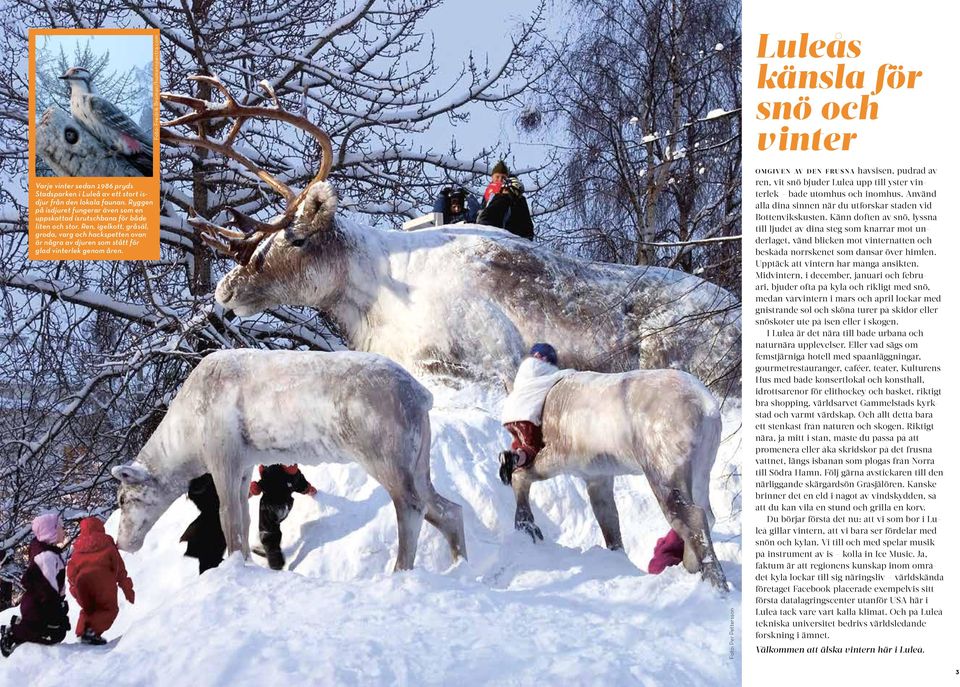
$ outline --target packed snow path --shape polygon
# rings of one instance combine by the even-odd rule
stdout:
[[[435,487],[463,505],[470,560],[451,567],[449,548],[433,527],[423,527],[415,571],[391,575],[397,545],[395,513],[386,492],[356,465],[303,466],[305,475],[320,491],[314,499],[298,495],[283,529],[288,571],[273,573],[259,557],[246,564],[237,555],[198,578],[196,560],[183,558],[179,536],[197,512],[185,498],[178,500],[153,528],[138,554],[123,554],[137,590],[136,606],[124,604],[104,648],[78,645],[72,632],[61,646],[23,645],[0,664],[0,685],[136,685],[547,685],[740,685],[740,625],[739,408],[725,413],[724,438],[712,476],[711,499],[717,518],[713,538],[724,569],[735,589],[726,599],[678,565],[655,577],[644,573],[655,542],[668,528],[643,477],[618,478],[616,492],[627,555],[605,550],[582,483],[567,477],[533,485],[534,512],[547,540],[539,545],[513,530],[514,496],[497,478],[497,454],[508,441],[495,413],[502,398],[473,386],[457,392],[430,385],[434,393],[432,467]],[[251,499],[252,537],[256,537],[257,499]],[[78,609],[71,597],[71,620],[75,625]],[[118,518],[112,517],[107,530],[115,534]],[[736,653],[730,658],[731,621]],[[5,625],[13,611],[5,611],[0,618]]]

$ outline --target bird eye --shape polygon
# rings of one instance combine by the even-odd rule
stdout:
[[[67,127],[64,131],[64,138],[67,143],[71,145],[75,144],[79,139],[79,134],[77,130],[71,127]]]

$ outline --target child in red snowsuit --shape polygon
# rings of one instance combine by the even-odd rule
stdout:
[[[121,589],[129,603],[134,603],[134,589],[114,540],[105,533],[103,522],[95,517],[87,517],[80,521],[80,533],[74,543],[72,555],[67,565],[67,575],[70,591],[81,607],[76,633],[83,643],[98,645],[106,643],[101,636],[112,625],[118,614],[117,587]]]

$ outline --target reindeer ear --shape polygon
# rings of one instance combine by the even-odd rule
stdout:
[[[131,463],[126,465],[116,466],[111,469],[111,473],[114,478],[125,484],[138,484],[144,482],[149,477],[149,473],[143,466],[136,463]]]
[[[338,202],[336,193],[329,181],[316,181],[308,188],[305,199],[297,211],[296,220],[286,228],[286,238],[292,243],[298,242],[302,243],[313,234],[330,229],[333,225]]]

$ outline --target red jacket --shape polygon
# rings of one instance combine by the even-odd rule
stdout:
[[[81,608],[81,612],[76,631],[79,636],[89,626],[95,633],[100,634],[110,627],[118,614],[116,591],[118,586],[131,604],[134,600],[133,582],[128,575],[123,561],[113,539],[105,533],[103,524],[97,517],[88,517],[80,521],[80,534],[74,542],[73,552],[67,566],[67,577],[71,594],[76,598]]]

